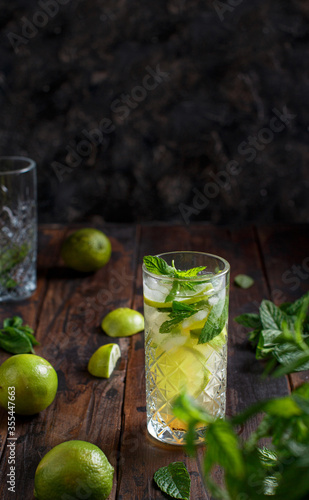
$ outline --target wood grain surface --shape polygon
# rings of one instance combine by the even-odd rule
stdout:
[[[202,479],[202,463],[204,448],[200,447],[196,457],[189,457],[183,448],[159,444],[147,434],[146,424],[144,355],[143,332],[129,338],[115,339],[121,350],[121,359],[109,380],[93,378],[87,371],[87,363],[91,355],[99,346],[110,342],[110,338],[102,332],[100,325],[102,318],[112,309],[125,306],[142,311],[142,283],[141,264],[143,255],[175,250],[194,250],[217,254],[227,259],[231,265],[230,313],[229,330],[227,414],[232,416],[257,400],[286,394],[308,378],[308,371],[283,378],[262,380],[263,365],[257,361],[248,341],[245,329],[233,321],[234,317],[244,312],[256,312],[262,299],[269,298],[278,303],[299,298],[309,287],[308,226],[253,227],[236,230],[204,224],[184,226],[162,224],[141,226],[108,224],[100,227],[111,239],[113,251],[111,260],[104,268],[93,274],[83,274],[65,268],[60,258],[60,249],[63,238],[76,227],[41,226],[39,236],[38,287],[34,295],[27,302],[0,304],[0,322],[15,314],[22,316],[25,322],[34,328],[40,344],[35,353],[49,360],[58,373],[59,387],[55,400],[47,409],[32,417],[16,417],[16,494],[9,492],[7,482],[8,465],[7,430],[7,412],[0,407],[0,498],[4,500],[16,499],[33,500],[34,472],[42,456],[53,447],[66,440],[79,439],[92,442],[101,448],[115,468],[114,483],[109,500],[147,500],[168,498],[156,488],[152,478],[158,468],[176,460],[184,461],[191,475],[191,500],[206,500],[210,498]],[[256,282],[249,290],[238,289],[232,282],[238,273],[250,274]],[[243,431],[246,436],[256,425],[259,418],[254,418]],[[0,351],[0,363],[10,356],[7,352]]]

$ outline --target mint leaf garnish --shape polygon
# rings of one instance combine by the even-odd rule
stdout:
[[[235,321],[244,326],[253,329],[248,333],[249,339],[256,350],[256,359],[271,359],[267,367],[265,373],[269,373],[277,365],[281,366],[274,371],[274,376],[280,376],[297,371],[301,371],[309,369],[309,317],[308,313],[309,305],[309,292],[308,292],[293,303],[285,303],[278,307],[272,302],[268,300],[262,300],[259,310],[259,314],[243,314],[235,318]]]
[[[234,279],[234,283],[239,287],[244,289],[248,289],[249,288],[254,284],[254,280],[250,276],[243,274],[238,274]]]
[[[183,462],[173,462],[165,467],[163,467],[157,470],[154,475],[154,480],[162,492],[166,493],[171,497],[176,499],[189,500],[190,498],[190,491],[191,481],[190,476]]]
[[[173,301],[172,304],[172,308],[170,312],[169,311],[169,316],[170,320],[163,322],[159,330],[160,333],[170,333],[174,327],[185,319],[191,316],[197,312],[196,306],[194,304],[190,305],[182,304],[181,302]],[[164,309],[164,312],[167,312],[167,309]]]
[[[33,334],[33,329],[28,325],[23,325],[23,319],[17,316],[12,317],[14,318],[8,318],[3,321],[3,327],[0,331],[0,347],[10,353],[15,354],[34,352],[33,345],[39,345],[39,342],[35,338]]]
[[[213,307],[210,312],[206,322],[201,332],[198,343],[201,344],[209,342],[221,333],[227,321],[228,317],[228,307],[229,301],[227,295],[226,298],[218,301]]]
[[[202,271],[206,269],[206,266],[202,266],[194,268],[185,271],[181,271],[177,270],[175,272],[176,277],[181,278],[195,277]]]
[[[189,290],[194,291],[195,289],[196,282],[182,281],[187,278],[191,278],[195,277],[202,271],[207,268],[204,266],[202,266],[183,271],[176,269],[173,261],[173,266],[169,266],[165,260],[159,257],[153,256],[146,256],[142,259],[148,271],[154,274],[172,277],[179,279],[181,281],[177,282],[177,281],[172,284],[172,288],[165,301],[168,302],[172,301],[181,291]]]
[[[174,276],[175,270],[174,268],[168,265],[164,259],[154,256],[146,256],[142,259],[148,271],[154,274],[161,275],[172,276],[170,275]]]

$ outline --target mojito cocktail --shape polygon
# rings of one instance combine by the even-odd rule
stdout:
[[[227,341],[228,300],[229,294],[229,265],[227,261],[213,255],[194,252],[175,252],[155,256],[144,257],[143,274],[144,296],[145,334],[147,423],[148,432],[154,437],[164,442],[175,444],[184,444],[185,424],[174,416],[172,409],[174,401],[179,394],[184,392],[190,395],[194,400],[215,417],[223,417],[225,413],[226,387]],[[202,440],[205,430],[204,426],[197,429],[197,441]]]

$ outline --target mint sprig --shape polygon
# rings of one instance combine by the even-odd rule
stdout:
[[[190,500],[190,491],[191,481],[190,476],[183,462],[173,462],[166,466],[161,468],[156,471],[154,475],[154,480],[162,492],[166,494],[175,499]]]
[[[1,348],[10,353],[15,354],[30,353],[28,352],[34,353],[33,346],[40,344],[35,338],[33,334],[34,330],[28,325],[23,325],[23,321],[21,317],[15,316],[12,318],[8,318],[3,321],[3,327],[0,331],[0,348]]]
[[[213,420],[211,416],[194,402],[190,397],[184,394],[178,397],[174,404],[173,411],[176,416],[188,424],[188,431],[186,435],[188,453],[192,453],[196,449],[195,440],[195,428],[202,422],[207,425],[205,437],[206,450],[204,458],[204,469],[206,484],[216,500],[236,500],[242,498],[253,500],[269,500],[269,495],[276,500],[304,500],[309,498],[309,384],[304,384],[289,395],[281,398],[276,398],[254,404],[241,414],[234,417],[229,421],[220,419]],[[239,435],[239,425],[244,425],[254,416],[264,412],[264,416],[257,429],[246,439]],[[215,480],[211,473],[219,465],[223,470],[224,477],[220,486]],[[270,448],[259,448],[260,440],[265,438],[271,441]]]
[[[304,295],[293,303],[287,303],[283,304],[279,307],[269,300],[262,300],[259,310],[259,314],[250,313],[241,315],[235,318],[235,321],[244,326],[252,330],[248,333],[249,339],[256,350],[256,359],[271,359],[271,361],[266,369],[266,373],[270,372],[277,365],[280,367],[274,372],[274,376],[280,376],[297,371],[301,371],[309,369],[309,292]]]
[[[149,255],[144,257],[143,261],[148,271],[154,274],[163,276],[172,277],[180,280],[179,281],[175,281],[172,285],[170,292],[164,301],[171,302],[177,295],[183,291],[189,290],[194,291],[197,283],[195,282],[186,281],[187,278],[193,278],[197,277],[200,272],[207,268],[205,266],[201,266],[190,269],[185,271],[177,270],[175,266],[173,260],[172,266],[168,265],[166,261],[159,257]]]
[[[227,294],[225,299],[220,299],[212,308],[210,312],[206,322],[201,332],[198,343],[201,344],[209,342],[219,335],[225,326],[228,318],[228,314],[229,298]]]
[[[159,333],[170,333],[174,328],[176,326],[184,320],[196,313],[198,309],[196,304],[188,305],[180,303],[182,302],[172,301],[172,308],[165,308],[161,310],[166,313],[167,312],[170,319],[162,323],[159,329]],[[161,309],[158,309],[160,313]]]

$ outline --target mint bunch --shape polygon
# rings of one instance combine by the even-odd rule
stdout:
[[[195,428],[197,424],[203,423],[207,426],[205,438],[206,450],[204,458],[204,469],[206,484],[216,500],[236,500],[243,498],[254,500],[268,500],[270,495],[274,500],[308,500],[309,493],[309,384],[304,384],[289,395],[284,397],[256,403],[241,414],[233,418],[229,421],[220,419],[215,420],[186,395],[179,396],[174,405],[174,414],[188,424],[187,441],[187,448],[189,453],[193,453],[195,449]],[[238,435],[239,425],[245,425],[253,416],[263,412],[264,416],[257,429],[253,431],[247,440]],[[218,464],[223,470],[224,476],[223,487],[213,480],[212,471]],[[266,438],[270,441],[269,448],[259,447],[260,440]]]
[[[279,376],[296,371],[301,371],[309,369],[309,317],[308,313],[309,303],[309,292],[293,303],[285,303],[278,307],[272,302],[264,299],[261,303],[258,314],[252,313],[243,314],[235,318],[235,321],[244,326],[252,330],[248,333],[249,339],[256,350],[256,359],[272,359],[266,370],[266,374],[270,371],[277,365],[282,365],[274,373],[275,376]]]

